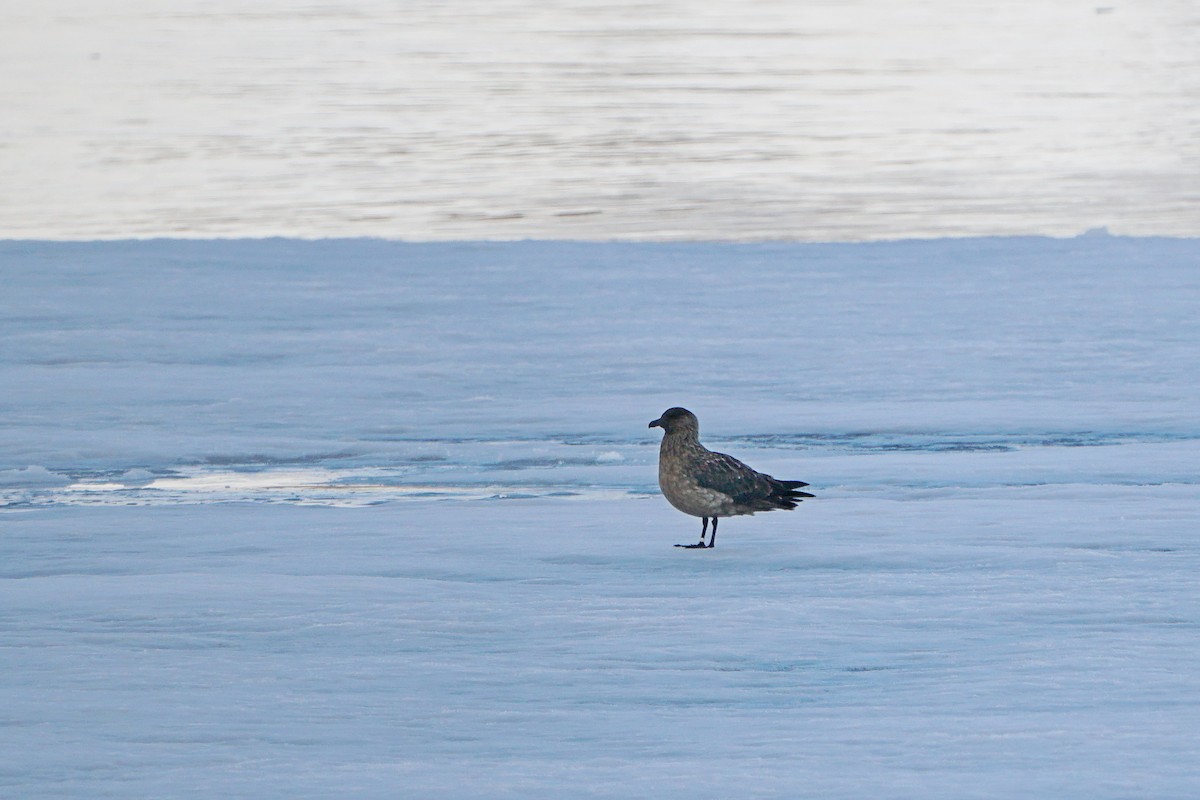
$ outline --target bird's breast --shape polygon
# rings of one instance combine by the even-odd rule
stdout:
[[[671,505],[683,513],[699,517],[725,516],[729,513],[731,498],[723,493],[701,486],[695,478],[697,459],[687,448],[674,447],[664,439],[659,461],[659,484],[663,494]]]

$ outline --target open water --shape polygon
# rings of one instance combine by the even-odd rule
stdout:
[[[184,0],[170,2],[48,0],[0,8],[0,238],[103,239],[136,237],[359,236],[411,239],[859,240],[1005,234],[1073,235],[1096,227],[1127,235],[1200,236],[1200,6],[1190,0],[953,2],[676,0],[623,2],[505,0],[407,3]]]

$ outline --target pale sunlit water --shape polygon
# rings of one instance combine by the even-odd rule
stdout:
[[[413,239],[548,238],[852,240],[992,234],[1073,234],[1096,227],[1131,235],[1200,236],[1200,6],[1189,0],[1146,2],[1013,0],[1001,3],[676,0],[661,2],[362,2],[49,0],[0,7],[0,238],[92,239],[153,236],[375,236]]]

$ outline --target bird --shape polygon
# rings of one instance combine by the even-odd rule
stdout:
[[[801,501],[815,496],[799,489],[810,485],[806,482],[781,480],[755,470],[732,456],[709,450],[699,442],[699,420],[690,410],[674,406],[649,423],[648,427],[661,427],[664,432],[660,447],[659,464],[659,484],[664,496],[679,511],[703,519],[699,544],[675,546],[690,549],[715,548],[718,518],[780,509],[791,510]],[[706,546],[705,539],[710,518],[712,522],[712,534]]]

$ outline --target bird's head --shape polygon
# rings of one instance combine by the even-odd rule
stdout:
[[[673,407],[664,412],[659,418],[649,423],[648,427],[662,427],[667,434],[686,431],[698,436],[698,419],[693,413],[683,407]]]

